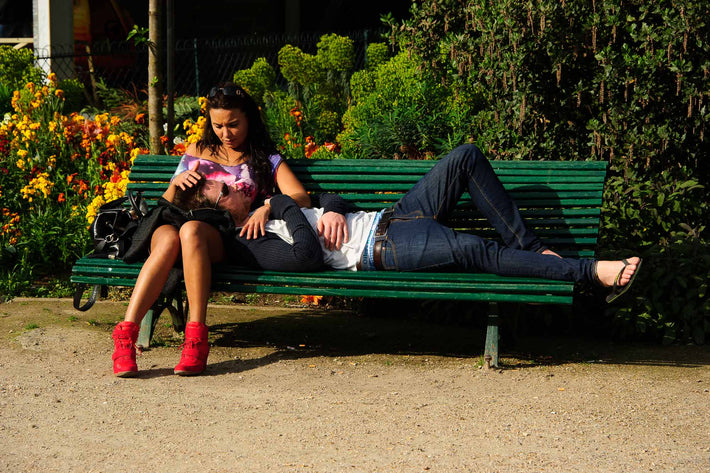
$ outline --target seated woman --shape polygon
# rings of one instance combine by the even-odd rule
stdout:
[[[504,189],[488,161],[474,145],[465,145],[454,150],[435,165],[393,208],[377,212],[346,212],[347,204],[338,196],[326,193],[320,197],[323,208],[303,209],[286,196],[275,196],[270,199],[271,219],[265,226],[267,236],[255,239],[237,235],[230,244],[229,254],[239,262],[264,269],[288,271],[307,271],[319,268],[320,258],[312,256],[319,247],[323,254],[323,264],[334,269],[411,271],[426,270],[485,272],[506,276],[535,277],[559,280],[591,283],[613,288],[606,301],[611,302],[627,291],[641,266],[641,258],[637,257],[614,261],[601,261],[590,259],[562,258],[544,246],[540,239],[525,225],[515,204]],[[446,219],[464,191],[468,191],[474,203],[502,237],[503,244],[474,235],[454,231],[445,225]],[[218,188],[207,186],[199,192],[201,198],[225,208],[218,200]],[[319,222],[331,222],[329,229],[347,226],[342,239],[323,233]]]
[[[262,234],[271,208],[263,203],[264,198],[276,191],[288,195],[300,205],[310,206],[310,200],[304,188],[278,153],[263,123],[257,104],[242,88],[230,83],[225,83],[211,89],[207,97],[206,122],[203,137],[196,143],[190,145],[181,160],[163,197],[168,202],[174,201],[176,193],[183,192],[208,179],[213,180],[239,196],[240,212],[246,214],[251,208],[257,208],[243,223],[241,234],[252,239]],[[190,310],[181,357],[173,372],[179,375],[192,375],[201,373],[205,368],[209,351],[208,329],[205,324],[212,264],[225,259],[225,247],[222,234],[212,225],[198,220],[191,220],[180,224],[160,221],[147,237],[146,245],[149,254],[139,274],[123,321],[117,325],[113,333],[115,348],[113,355],[113,372],[118,377],[132,377],[138,374],[135,343],[138,335],[140,322],[159,296],[174,265],[182,265]]]

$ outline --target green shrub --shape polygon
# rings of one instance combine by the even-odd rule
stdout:
[[[705,2],[663,0],[658,2],[600,0],[596,2],[543,0],[534,3],[442,0],[413,3],[410,18],[399,24],[389,21],[396,46],[421,56],[421,63],[458,98],[454,101],[473,111],[470,133],[492,158],[539,159],[600,159],[610,162],[601,241],[609,255],[628,254],[628,248],[664,262],[662,266],[651,261],[644,271],[653,283],[636,287],[647,306],[635,306],[617,312],[620,321],[632,311],[645,321],[634,326],[638,332],[672,334],[680,340],[701,340],[696,331],[710,329],[707,292],[698,286],[696,275],[706,279],[709,269],[707,258],[696,258],[690,248],[707,248],[710,192],[710,170],[706,132],[710,111],[707,105],[707,92],[710,88],[710,49],[707,18],[710,12]],[[673,282],[672,290],[655,281]],[[358,88],[369,85],[361,79]]]
[[[386,62],[391,56],[388,46],[384,43],[372,43],[367,46],[366,53],[366,70],[372,70]]]
[[[443,153],[462,142],[450,143],[444,139],[452,135],[451,123],[464,109],[454,105],[454,98],[428,70],[419,68],[420,60],[418,56],[403,52],[371,71],[359,71],[350,79],[353,92],[353,105],[348,109],[343,118],[344,130],[338,137],[344,156],[358,158],[422,158]]]
[[[26,49],[15,49],[10,46],[4,45],[0,47],[0,82],[13,91],[22,88],[26,83],[31,82],[38,84],[43,80],[44,74],[42,70],[35,66],[33,51]]]
[[[239,70],[234,74],[233,81],[244,88],[260,105],[264,104],[263,98],[264,94],[268,91],[274,90],[275,86],[276,75],[275,71],[265,58],[258,58],[249,69]]]
[[[13,91],[11,88],[4,84],[0,82],[0,116],[4,116],[5,113],[11,112],[12,109],[11,102]]]
[[[83,83],[77,79],[67,79],[59,81],[58,87],[64,91],[64,113],[78,112],[87,106],[87,100]]]
[[[323,70],[338,73],[346,73],[352,70],[354,62],[355,54],[352,39],[334,34],[328,34],[321,37],[317,45],[317,52],[316,59],[318,64]]]

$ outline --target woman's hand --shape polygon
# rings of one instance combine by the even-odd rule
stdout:
[[[255,210],[244,225],[239,236],[242,237],[246,235],[246,239],[255,239],[265,235],[265,225],[269,218],[271,208],[269,204],[265,202],[263,206]]]
[[[329,250],[340,250],[343,243],[347,243],[349,240],[348,228],[346,219],[342,214],[330,211],[324,214],[317,223],[317,229],[319,236],[323,237],[325,247]]]
[[[183,172],[177,176],[173,179],[172,184],[177,187],[184,191],[192,187],[197,184],[200,180],[204,178],[202,174],[198,172],[199,161],[195,161],[190,169]]]
[[[164,193],[162,197],[172,203],[176,194],[176,190],[178,187],[183,191],[196,185],[204,176],[198,172],[199,161],[195,161],[189,169],[181,173],[174,178]]]

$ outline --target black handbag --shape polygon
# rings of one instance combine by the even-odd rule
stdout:
[[[96,217],[90,226],[89,231],[94,244],[94,251],[91,257],[115,259],[122,257],[130,247],[133,234],[136,230],[140,221],[148,212],[148,207],[140,192],[134,193],[130,191],[127,195],[102,205],[98,210]]]

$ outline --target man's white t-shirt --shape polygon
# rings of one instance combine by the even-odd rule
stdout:
[[[343,244],[340,250],[330,250],[325,247],[323,237],[319,237],[324,257],[324,262],[329,268],[356,271],[356,265],[360,260],[366,245],[371,228],[378,212],[370,212],[361,211],[346,213],[346,218],[349,235],[349,241]],[[269,220],[264,227],[266,231],[274,233],[289,244],[293,244],[294,240],[283,220]],[[312,228],[317,232],[317,223],[323,214],[323,208],[300,208]]]

